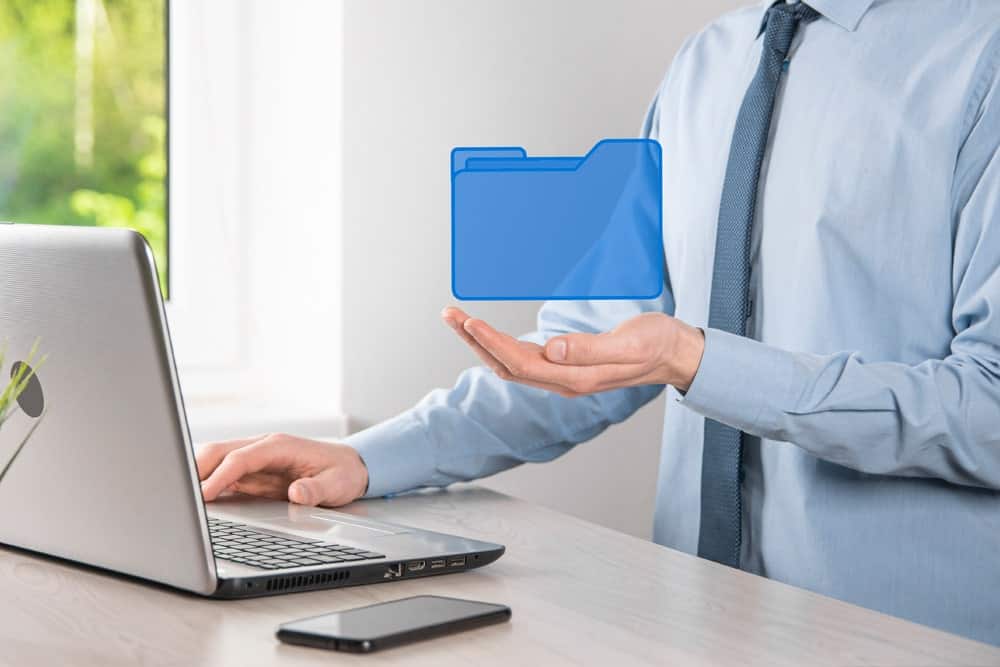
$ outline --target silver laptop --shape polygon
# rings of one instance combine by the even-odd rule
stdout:
[[[210,596],[234,598],[398,580],[464,571],[491,563],[503,554],[504,546],[369,520],[347,513],[239,496],[204,506],[152,255],[142,237],[127,230],[0,224],[0,342],[7,340],[7,353],[0,377],[6,378],[39,337],[47,359],[23,397],[22,408],[0,428],[0,467],[6,462],[25,433],[37,422],[37,428],[0,483],[0,543],[75,561]]]

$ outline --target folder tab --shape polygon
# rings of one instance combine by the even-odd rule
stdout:
[[[662,160],[659,142],[645,139],[604,139],[583,157],[530,157],[521,147],[462,147],[452,150],[452,292],[459,300],[551,300],[650,299],[659,296],[664,284],[664,261],[662,247]]]

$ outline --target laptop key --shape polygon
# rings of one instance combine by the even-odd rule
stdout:
[[[247,564],[247,562],[243,559],[237,556],[229,556],[221,559],[227,561],[240,563]]]
[[[324,555],[321,554],[317,555],[311,556],[309,557],[323,563],[328,563],[345,562],[341,556],[331,555]]]
[[[301,566],[314,565],[321,564],[321,561],[309,558],[297,558],[292,561]]]

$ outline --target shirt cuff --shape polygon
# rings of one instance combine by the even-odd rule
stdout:
[[[367,467],[369,480],[366,498],[383,496],[410,490],[428,484],[435,474],[436,467],[433,446],[422,423],[408,412],[344,438],[343,442],[357,451]]]
[[[705,327],[705,347],[699,368],[686,394],[678,401],[701,415],[749,433],[759,434],[761,423],[770,423],[780,410],[779,406],[786,405],[792,387],[794,375],[794,355],[766,345],[756,340]]]

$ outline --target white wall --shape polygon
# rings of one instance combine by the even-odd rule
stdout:
[[[733,0],[678,2],[666,0],[588,1],[570,0],[346,0],[344,20],[344,361],[343,407],[355,427],[371,424],[409,407],[433,387],[450,386],[458,372],[476,360],[437,319],[440,308],[453,302],[449,288],[449,150],[456,145],[521,145],[534,154],[582,154],[600,137],[635,136],[651,97],[683,38],[720,14],[741,4]],[[663,406],[659,400],[628,421],[553,463],[519,468],[491,478],[487,485],[641,536],[649,536]],[[532,330],[536,304],[467,304],[470,311],[513,333]]]
[[[313,435],[337,435],[344,429],[340,413],[341,220],[342,4],[325,0],[297,0],[281,3],[270,0],[174,0],[171,4],[171,139],[171,299],[167,307],[189,419],[195,441],[231,438],[278,429]]]

